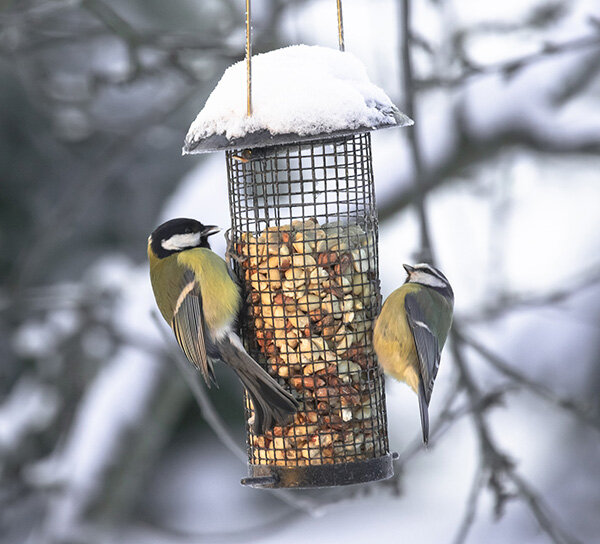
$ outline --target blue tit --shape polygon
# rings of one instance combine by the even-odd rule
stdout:
[[[428,264],[418,264],[414,266],[403,265],[408,275],[404,284],[393,292],[386,300],[375,324],[373,340],[375,349],[379,362],[387,373],[395,378],[408,384],[418,395],[422,429],[424,443],[427,444],[429,436],[429,424],[428,407],[439,366],[441,351],[447,338],[452,321],[454,300],[453,291],[448,280],[440,270]]]
[[[214,226],[206,226],[196,220],[180,218],[168,221],[157,228],[148,239],[148,254],[151,282],[157,305],[163,317],[171,327],[180,346],[188,359],[202,374],[207,384],[216,383],[213,368],[213,359],[222,361],[234,370],[244,385],[252,401],[254,416],[252,426],[255,434],[264,433],[276,424],[284,425],[289,415],[297,411],[298,403],[263,368],[248,355],[234,330],[242,302],[240,290],[223,259],[211,251],[207,238],[221,229]]]

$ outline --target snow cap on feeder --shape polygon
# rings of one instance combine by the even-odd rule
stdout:
[[[351,53],[318,46],[297,45],[258,55],[252,57],[252,116],[247,116],[246,87],[246,65],[243,60],[228,68],[188,131],[183,149],[183,154],[200,153],[220,150],[259,147],[292,143],[323,138],[334,138],[383,128],[409,126],[414,122],[398,109],[383,90],[370,82],[364,65]]]

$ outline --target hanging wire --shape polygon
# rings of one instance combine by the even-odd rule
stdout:
[[[252,92],[251,69],[252,44],[251,37],[251,0],[246,0],[246,56],[247,78],[247,115],[248,117],[252,116]]]
[[[252,47],[251,24],[251,0],[246,0],[246,57],[247,79],[247,115],[248,117],[252,116],[252,88],[251,65]],[[338,36],[339,51],[345,52],[342,4],[342,0],[336,0],[337,4]]]
[[[338,34],[339,50],[343,52],[345,51],[344,36],[343,22],[342,9],[342,0],[337,0],[337,8],[338,30]]]

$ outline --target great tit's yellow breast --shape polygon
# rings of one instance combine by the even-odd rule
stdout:
[[[202,308],[206,326],[213,332],[217,332],[231,325],[236,318],[241,305],[241,297],[238,287],[231,277],[225,261],[209,249],[205,248],[194,248],[177,254],[178,263],[192,270],[199,284],[202,298]]]
[[[407,294],[418,289],[419,285],[407,283],[394,291],[386,300],[374,327],[374,346],[379,362],[387,373],[399,380],[406,382],[416,393],[418,389],[419,371],[418,357],[413,337],[407,319],[404,303]]]

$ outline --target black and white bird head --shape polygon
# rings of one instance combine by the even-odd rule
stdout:
[[[201,247],[210,249],[208,237],[220,231],[219,227],[212,225],[205,225],[193,219],[183,218],[176,218],[168,221],[162,224],[153,231],[149,238],[149,242],[152,250],[158,258],[164,258],[175,253],[188,249]]]
[[[451,285],[445,275],[438,269],[427,263],[420,263],[413,266],[406,264],[403,265],[408,275],[405,283],[415,283],[429,287],[437,291],[445,297],[453,301],[454,295]]]

